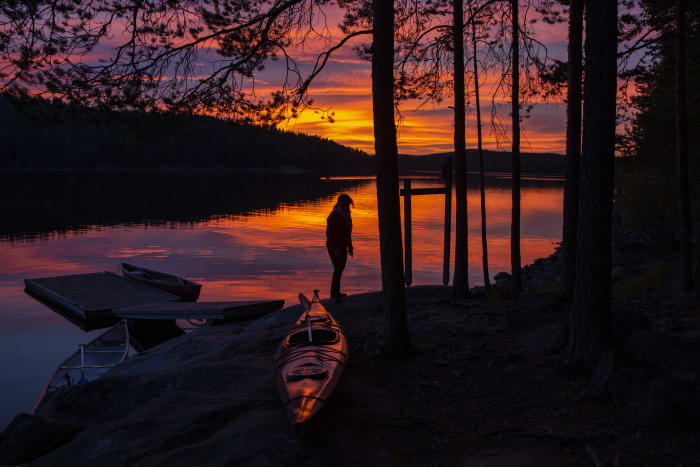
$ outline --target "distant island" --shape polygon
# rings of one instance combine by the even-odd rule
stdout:
[[[554,153],[521,153],[521,171],[525,174],[556,175],[563,175],[565,168],[565,159],[563,155]],[[418,156],[404,155],[399,155],[399,169],[401,173],[412,173],[424,171],[440,170],[446,158],[452,156],[451,152]],[[484,172],[511,172],[511,152],[484,150]],[[478,150],[474,149],[467,149],[467,171],[472,172],[479,172]]]
[[[325,138],[245,123],[233,122],[209,116],[127,112],[116,114],[64,103],[33,98],[0,95],[0,139],[3,149],[0,155],[0,169],[200,169],[285,172],[289,173],[318,172],[324,175],[370,175],[375,173],[374,157],[360,150],[347,147]],[[522,173],[564,174],[564,156],[557,154],[523,153]],[[450,152],[421,156],[399,155],[399,167],[402,174],[426,171],[439,171]],[[510,172],[510,152],[485,151],[485,170],[491,172]],[[478,154],[471,148],[467,153],[469,171],[478,171]]]

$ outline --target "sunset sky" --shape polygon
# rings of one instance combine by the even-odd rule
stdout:
[[[334,124],[323,118],[318,112],[306,111],[298,119],[286,122],[281,126],[286,130],[322,136],[369,153],[374,153],[371,90],[371,63],[359,59],[353,47],[371,41],[371,34],[354,38],[334,53],[325,69],[317,76],[309,89],[315,107],[334,112]],[[419,155],[453,150],[453,110],[449,108],[453,98],[448,95],[442,103],[426,103],[418,110],[419,102],[405,102],[401,109],[402,119],[398,128],[399,153]],[[549,102],[535,101],[530,115],[522,124],[522,150],[528,152],[565,152],[565,108],[560,98]],[[510,134],[510,97],[501,95],[493,98],[493,90],[497,77],[495,72],[487,73],[480,74],[481,110],[484,122],[484,146],[488,149],[510,150],[510,142],[503,137],[497,138],[491,127],[492,106],[494,102],[505,135]],[[302,50],[294,46],[289,51],[305,74],[310,70],[319,52],[336,43],[343,35],[338,27],[342,20],[343,12],[339,7],[330,4],[315,13],[323,34],[335,36],[331,41],[328,36],[308,40]],[[521,6],[521,19],[534,33],[534,37],[545,46],[549,58],[566,60],[567,24],[550,25],[543,22],[531,23],[534,13]],[[115,47],[126,42],[130,36],[124,22],[117,21],[110,25],[110,31],[95,48],[80,56],[73,56],[70,60],[96,65],[99,61],[113,56]],[[268,62],[264,70],[255,74],[254,85],[259,98],[263,98],[278,89],[286,71],[283,60]],[[206,76],[228,59],[222,59],[215,40],[197,47],[197,58],[192,76],[193,82]],[[467,124],[466,137],[468,147],[476,147],[476,122],[471,75],[471,47],[467,40]],[[168,74],[156,77],[160,80],[169,80]]]
[[[371,63],[360,60],[351,47],[369,40],[369,35],[357,39],[335,53],[328,65],[316,79],[310,89],[315,105],[335,111],[335,123],[330,123],[312,111],[307,111],[297,120],[283,126],[289,130],[327,137],[342,144],[374,153],[373,140],[371,88]],[[402,106],[403,119],[399,127],[398,136],[399,153],[414,155],[448,151],[452,151],[453,110],[449,108],[452,100],[451,96],[439,104],[428,104],[417,110],[418,102],[407,103]],[[534,152],[554,152],[563,153],[565,149],[565,107],[560,99],[549,103],[542,102],[536,103],[529,118],[523,122],[522,150]],[[491,93],[495,76],[480,76],[481,94],[481,110],[484,121],[484,144],[487,149],[509,150],[510,141],[498,140],[490,129]],[[546,45],[549,56],[558,59],[566,59],[567,33],[566,23],[553,26],[539,23],[534,25],[538,38]],[[473,97],[468,97],[467,138],[468,147],[476,147],[476,119]],[[258,84],[272,86],[280,71],[277,64],[271,64],[258,80]],[[510,131],[509,99],[498,98],[498,112],[506,130]],[[471,96],[473,88],[470,77],[471,63],[467,63],[467,94]],[[310,53],[306,60],[310,61],[314,58]],[[468,50],[466,60],[472,55]]]

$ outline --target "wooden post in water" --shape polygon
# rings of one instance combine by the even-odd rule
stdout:
[[[405,258],[404,265],[405,285],[410,286],[412,282],[412,243],[411,220],[411,179],[404,179],[404,228]]]
[[[444,242],[444,254],[443,277],[443,285],[449,285],[450,265],[450,248],[451,226],[451,206],[452,184],[452,158],[448,157],[443,168],[443,175],[445,179],[445,219]]]
[[[452,187],[450,174],[451,172],[451,164],[446,164],[443,168],[443,174],[448,173],[445,177],[446,183],[446,188],[411,188],[411,180],[404,180],[404,188],[400,189],[400,196],[404,196],[404,225],[405,247],[404,272],[405,283],[408,287],[412,282],[412,253],[411,200],[412,196],[424,195],[445,194],[446,198],[446,204],[445,211],[446,215],[445,224],[446,228],[445,235],[445,262],[443,280],[446,286],[449,280],[450,240],[451,218],[451,193]]]

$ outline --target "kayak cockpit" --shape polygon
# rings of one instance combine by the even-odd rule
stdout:
[[[307,363],[291,369],[287,373],[287,381],[293,382],[305,379],[320,379],[328,377],[328,369],[323,366],[311,363]]]
[[[311,341],[315,344],[319,345],[330,344],[337,342],[339,338],[337,332],[331,329],[315,328],[311,328]],[[308,329],[304,328],[289,335],[288,344],[291,345],[309,344],[309,336]]]

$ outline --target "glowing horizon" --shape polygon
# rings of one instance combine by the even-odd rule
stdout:
[[[359,59],[350,47],[345,47],[331,57],[327,66],[316,78],[309,89],[309,95],[314,101],[315,108],[333,112],[333,124],[313,109],[306,110],[295,120],[283,123],[280,128],[290,131],[328,138],[340,144],[374,154],[374,145],[371,86],[371,64]],[[440,103],[429,103],[418,109],[420,102],[408,102],[401,105],[401,118],[397,126],[398,149],[400,154],[419,155],[453,151],[453,120],[452,99],[449,97]],[[564,153],[566,141],[566,116],[565,105],[562,101],[545,102],[535,97],[532,102],[534,106],[528,117],[523,119],[521,126],[521,151],[526,152],[547,152]],[[492,150],[510,150],[510,141],[496,136],[492,124],[500,125],[502,132],[508,135],[510,131],[510,99],[506,96],[493,96],[497,77],[491,74],[479,74],[480,83],[483,147]],[[541,27],[551,57],[566,58],[567,34],[565,25]],[[477,147],[476,113],[471,79],[467,79],[467,99],[466,140],[468,149]],[[259,88],[262,92],[275,90],[275,64],[271,65],[263,74],[264,85]],[[491,122],[492,105],[496,107],[500,122]],[[310,64],[313,60],[313,56],[307,55],[299,61]],[[367,39],[360,38],[349,45],[356,45]]]
[[[327,65],[311,84],[308,90],[309,96],[314,100],[313,107],[301,113],[297,119],[280,124],[281,129],[327,138],[343,145],[374,154],[371,82],[371,64],[359,58],[353,48],[372,40],[369,34],[352,39],[332,55]],[[399,153],[417,155],[453,151],[453,112],[450,108],[452,99],[448,96],[444,101],[421,106],[419,102],[402,103],[397,131]],[[565,152],[565,109],[562,102],[546,103],[535,97],[533,111],[523,121],[521,150],[525,152]],[[485,149],[498,150],[510,150],[510,143],[505,135],[510,133],[509,97],[495,92],[498,80],[497,75],[482,71],[480,82],[483,143]],[[344,36],[338,25],[342,18],[342,9],[333,6],[318,19],[328,37],[314,37],[289,51],[303,78],[313,68],[320,53]],[[288,72],[283,60],[269,60],[263,69],[241,87],[253,90],[258,97],[265,98],[280,88]],[[567,42],[566,26],[538,23],[537,34],[546,46],[549,58],[565,59]],[[122,43],[124,32],[116,30],[87,53],[74,58],[77,62],[92,63],[108,58],[118,44]],[[193,80],[207,76],[209,68],[220,59],[215,41],[197,46],[198,56],[193,74],[186,79]],[[467,99],[466,140],[468,148],[476,148],[476,116],[469,76],[471,66],[467,63]],[[153,78],[166,81],[175,77],[182,79],[173,69]],[[315,108],[333,113],[333,124],[320,112],[314,112]],[[495,107],[498,118],[491,120]],[[466,59],[470,60],[471,52],[467,50]]]

